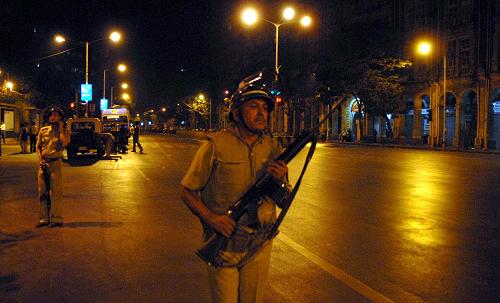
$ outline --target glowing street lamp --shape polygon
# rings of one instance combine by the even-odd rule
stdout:
[[[105,40],[105,38],[101,38],[101,39],[94,40],[89,42],[90,41],[77,41],[83,44],[85,44],[85,51],[86,49],[85,58],[85,83],[88,84],[88,61],[89,45],[100,41]],[[115,31],[110,34],[109,39],[114,43],[118,43],[121,39],[121,35],[119,32]],[[59,34],[54,37],[54,41],[59,44],[62,44],[66,42],[66,38],[62,35]],[[60,54],[64,53],[67,51],[62,51],[64,52],[57,53]]]
[[[447,65],[446,51],[443,55],[443,89],[444,93],[443,102],[443,127],[442,144],[442,148],[446,148],[446,131],[447,133],[446,124],[446,103],[447,99],[446,78],[447,69],[446,63]],[[432,45],[430,42],[426,41],[422,41],[417,44],[416,51],[419,54],[425,56],[429,56],[432,51]]]
[[[59,44],[61,44],[65,42],[66,40],[63,36],[59,35],[57,35],[54,37],[54,41]]]
[[[13,82],[9,81],[7,81],[6,84],[6,88],[11,91],[13,90],[14,86]]]
[[[296,11],[291,7],[286,7],[282,13],[283,21],[278,23],[266,19],[259,16],[256,10],[252,8],[248,8],[244,10],[241,16],[242,22],[248,25],[252,25],[256,23],[260,19],[275,26],[275,66],[276,78],[279,73],[279,63],[278,59],[279,49],[279,29],[282,25],[289,24],[297,22],[295,19]],[[300,23],[303,27],[307,27],[311,25],[312,21],[311,17],[307,16],[301,17]]]
[[[118,70],[119,71],[123,73],[124,72],[127,70],[127,66],[124,64],[119,64],[117,68]]]
[[[126,83],[122,83],[121,86],[122,89],[128,89],[129,87],[130,86]]]
[[[123,100],[128,101],[130,100],[130,95],[127,93],[123,93],[121,96]]]
[[[110,34],[109,39],[113,41],[114,42],[119,42],[121,39],[121,33],[115,31]]]
[[[283,17],[284,19],[289,21],[293,19],[295,16],[295,10],[293,8],[289,7],[288,7],[284,9],[283,13]]]
[[[242,20],[245,24],[250,25],[252,25],[257,22],[258,18],[258,15],[256,10],[252,8],[248,8],[244,10],[242,14]]]
[[[311,17],[307,16],[305,16],[301,18],[300,22],[303,27],[307,27],[311,25],[312,21]]]

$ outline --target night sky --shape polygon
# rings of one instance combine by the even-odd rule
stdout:
[[[238,21],[240,9],[245,2],[212,0],[208,1],[11,1],[2,4],[0,15],[0,63],[4,68],[26,66],[64,64],[60,56],[37,62],[35,60],[64,49],[55,47],[51,40],[56,33],[62,33],[69,38],[84,41],[90,41],[105,37],[111,29],[121,29],[125,40],[118,46],[110,46],[108,42],[103,41],[90,46],[90,83],[102,83],[102,71],[104,64],[110,66],[120,61],[128,63],[130,67],[129,75],[122,78],[131,84],[133,97],[138,108],[176,102],[179,97],[203,91],[216,95],[225,88],[233,89],[238,79],[266,65],[270,67],[274,66],[274,29],[271,25],[255,29],[258,34],[245,30]],[[274,9],[270,2],[259,1],[260,7]],[[118,75],[110,75],[110,80],[117,82],[121,79]],[[84,46],[77,47],[76,51],[83,56]],[[30,72],[30,68],[22,70],[25,74]],[[287,42],[285,37],[281,43],[285,46]],[[82,59],[80,69],[85,67]],[[238,70],[229,70],[236,65]]]

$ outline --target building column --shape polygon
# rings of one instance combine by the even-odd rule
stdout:
[[[422,113],[421,115],[422,109],[422,104],[421,95],[420,95],[415,99],[414,100],[414,108],[412,138],[412,144],[422,144]]]

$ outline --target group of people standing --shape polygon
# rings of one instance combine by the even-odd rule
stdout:
[[[18,138],[18,141],[20,145],[21,149],[21,153],[28,153],[28,143],[29,141],[30,149],[30,153],[36,152],[36,143],[38,132],[38,127],[35,122],[32,122],[30,127],[29,125],[29,128],[27,123],[21,123],[20,126],[20,130]]]
[[[136,145],[139,149],[139,153],[143,153],[143,148],[139,140],[141,131],[139,122],[135,121],[132,127],[128,130],[125,124],[121,124],[117,135],[117,140],[118,152],[123,154],[127,153],[128,137],[132,136],[133,141],[133,145],[132,152],[136,152]]]

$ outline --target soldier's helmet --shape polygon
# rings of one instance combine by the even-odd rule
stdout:
[[[47,117],[49,117],[53,111],[58,112],[63,119],[65,115],[65,114],[63,110],[60,108],[54,105],[49,105],[44,111],[44,115]]]
[[[263,80],[263,71],[261,71],[256,73],[249,76],[241,81],[238,88],[231,98],[229,107],[230,111],[229,116],[230,121],[234,121],[232,114],[233,110],[238,108],[248,100],[257,99],[264,99],[268,106],[268,112],[274,111],[274,100],[271,96],[269,92],[269,87]]]

